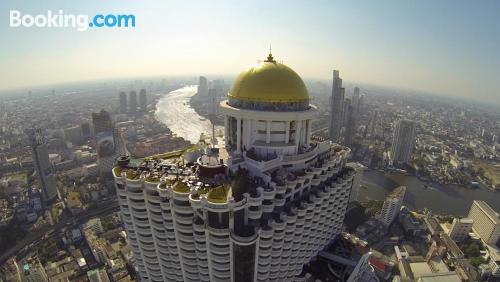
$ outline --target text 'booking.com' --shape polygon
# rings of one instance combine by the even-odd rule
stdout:
[[[67,14],[60,10],[55,13],[49,10],[47,13],[34,15],[30,14],[24,14],[17,10],[11,10],[9,25],[10,27],[19,28],[23,27],[27,28],[31,27],[44,28],[73,28],[79,31],[86,31],[93,28],[132,28],[136,26],[136,19],[135,15],[129,14],[98,14],[91,16],[83,14]]]

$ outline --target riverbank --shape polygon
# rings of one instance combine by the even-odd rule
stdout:
[[[423,210],[425,207],[437,214],[448,214],[464,216],[467,215],[473,200],[482,200],[486,202],[496,211],[500,211],[500,193],[492,191],[482,186],[478,188],[472,188],[456,185],[449,185],[429,184],[420,180],[416,177],[407,175],[400,173],[386,173],[374,170],[364,170],[362,185],[366,188],[360,188],[358,195],[358,200],[362,202],[372,199],[377,200],[383,200],[389,192],[400,185],[404,185],[408,188],[405,197],[405,204],[413,209]]]

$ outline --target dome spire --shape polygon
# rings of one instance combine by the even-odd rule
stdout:
[[[276,63],[276,62],[273,57],[272,54],[272,48],[270,44],[269,53],[267,59],[264,61],[267,62]]]

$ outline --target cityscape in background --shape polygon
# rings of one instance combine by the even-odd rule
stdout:
[[[497,86],[486,85],[471,95],[433,93],[363,82],[343,60],[338,65],[321,55],[320,48],[301,49],[291,45],[264,47],[254,62],[245,59],[253,44],[239,50],[240,42],[231,47],[220,44],[210,31],[199,30],[214,46],[193,47],[213,51],[209,58],[222,64],[234,59],[235,50],[242,55],[231,67],[245,64],[250,67],[222,76],[206,70],[206,60],[192,66],[198,70],[186,75],[185,67],[196,52],[178,43],[176,56],[188,60],[159,76],[129,75],[137,54],[131,56],[126,72],[116,74],[115,79],[73,79],[71,83],[48,83],[11,89],[0,87],[0,282],[82,282],[183,281],[410,282],[500,282],[500,106],[495,92],[488,101],[483,94]],[[137,27],[112,38],[126,37],[148,24],[141,9],[137,14]],[[143,61],[162,59],[153,47],[142,46]],[[450,88],[453,81],[445,73],[434,80]],[[291,49],[307,54],[307,58],[287,58]],[[295,36],[305,30],[298,27],[286,29]],[[283,20],[285,12],[272,15],[277,24]],[[383,78],[385,65],[371,71]],[[319,27],[314,33],[331,36]],[[417,60],[406,68],[419,68]],[[489,77],[478,75],[479,84]],[[116,30],[106,30],[102,39]],[[240,23],[242,34],[248,23]],[[327,66],[328,72],[316,74]],[[254,9],[242,4],[252,14]]]

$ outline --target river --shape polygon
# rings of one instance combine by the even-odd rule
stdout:
[[[156,119],[163,123],[176,135],[195,144],[200,140],[201,133],[210,136],[212,132],[212,125],[210,121],[198,115],[193,108],[191,108],[189,103],[192,96],[196,94],[197,90],[197,86],[187,86],[173,91],[161,97],[156,106],[156,111],[155,113]],[[216,126],[217,131],[220,127]]]
[[[399,174],[389,174],[372,170],[364,171],[362,186],[367,187],[360,189],[357,200],[364,201],[370,199],[383,200],[390,191],[400,185],[404,185],[408,188],[405,197],[405,204],[412,208],[421,209],[427,208],[436,213],[443,214],[467,215],[473,200],[484,200],[493,207],[496,211],[500,211],[500,192],[494,192],[483,187],[473,189],[455,185],[444,185],[433,184],[428,188],[424,188],[424,183],[415,177]],[[170,92],[159,99],[156,109],[156,118],[169,127],[173,133],[193,143],[197,143],[201,133],[210,135],[212,130],[210,121],[198,115],[189,103],[192,96],[196,94],[197,86],[187,86]]]
[[[429,184],[429,188],[424,188],[425,183],[421,181],[416,177],[397,173],[391,174],[373,170],[364,170],[362,185],[366,187],[359,190],[358,196],[358,200],[363,201],[370,199],[383,200],[388,193],[398,186],[405,185],[407,189],[404,202],[407,206],[418,209],[428,208],[434,212],[440,214],[467,215],[473,200],[481,200],[486,201],[496,212],[500,211],[500,192],[494,192],[482,186],[477,188],[473,188],[456,185],[449,185]]]

